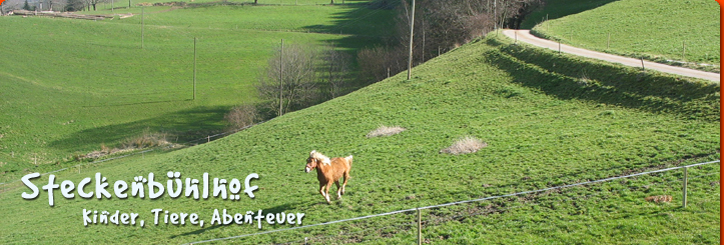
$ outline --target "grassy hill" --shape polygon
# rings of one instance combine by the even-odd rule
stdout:
[[[718,159],[720,126],[719,85],[652,73],[566,56],[532,48],[492,36],[470,43],[415,68],[411,81],[400,74],[347,95],[307,109],[294,112],[214,142],[190,148],[138,156],[56,173],[59,180],[78,182],[99,172],[110,181],[126,180],[153,172],[163,182],[168,171],[181,171],[181,177],[200,178],[205,171],[215,178],[243,178],[252,173],[258,173],[256,198],[242,197],[238,202],[216,198],[196,201],[187,197],[150,199],[64,199],[56,192],[55,207],[49,207],[47,194],[29,202],[19,196],[28,189],[20,183],[2,186],[0,240],[9,243],[84,243],[183,243],[292,227],[288,225],[266,225],[260,230],[251,225],[207,226],[150,225],[152,209],[161,208],[175,212],[197,213],[209,224],[213,210],[227,208],[233,213],[251,211],[305,213],[304,225],[456,201],[506,194]],[[720,237],[719,164],[690,169],[688,209],[679,208],[682,172],[676,171],[560,190],[423,211],[425,239],[442,243],[716,243]],[[231,241],[245,244],[303,242],[306,236],[313,243],[413,243],[415,236],[413,214],[409,213],[256,236]],[[308,152],[315,149],[330,156],[355,155],[351,178],[344,199],[329,206],[317,192],[316,174],[302,172]],[[105,225],[82,226],[81,209],[136,212],[147,222],[146,228]],[[441,150],[463,136],[477,136],[489,145],[474,154],[460,155],[439,154]],[[364,135],[382,125],[406,127],[407,131],[388,137],[368,138]],[[674,202],[657,204],[643,200],[652,195],[673,195]],[[38,185],[48,180],[46,175],[32,182]]]
[[[198,4],[190,8],[146,7],[143,16],[137,15],[130,18],[96,21],[9,16],[0,18],[0,26],[5,42],[0,43],[0,95],[3,99],[0,107],[0,155],[0,182],[16,179],[27,171],[44,172],[75,164],[73,157],[106,147],[114,147],[147,133],[167,134],[169,141],[185,142],[226,130],[222,116],[232,107],[241,103],[257,101],[257,94],[253,85],[282,38],[288,43],[332,44],[340,49],[351,50],[378,44],[387,34],[383,27],[391,14],[389,10],[368,9],[362,0],[347,5],[251,6],[212,4]],[[198,38],[197,47],[197,99],[192,101],[193,53],[194,38]],[[377,25],[362,25],[369,18],[378,19]],[[145,25],[143,50],[141,44],[142,21]],[[142,9],[135,8],[122,10],[140,14]]]
[[[533,33],[540,36],[556,40],[579,47],[634,57],[642,57],[659,62],[689,66],[706,70],[717,70],[720,62],[720,22],[719,4],[714,1],[699,0],[693,1],[681,1],[659,0],[652,1],[636,0],[622,0],[612,2],[591,10],[555,19],[539,24],[533,28]],[[678,62],[688,62],[693,64],[682,64]],[[696,65],[702,63],[709,65]]]

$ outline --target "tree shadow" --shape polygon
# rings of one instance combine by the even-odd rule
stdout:
[[[159,104],[175,102],[191,101],[193,99],[187,99],[183,100],[172,100],[156,101],[136,102],[130,103],[110,104],[106,105],[88,106],[84,106],[82,107],[89,108],[110,107],[119,106],[125,106],[142,105],[155,104]]]
[[[341,6],[345,10],[332,17],[333,21],[328,25],[319,25],[305,26],[304,28],[313,32],[320,33],[339,34],[347,36],[330,42],[333,46],[351,50],[356,50],[367,47],[378,46],[388,41],[389,39],[394,38],[394,19],[395,13],[394,8],[394,4],[379,4],[386,1],[375,1],[371,2],[364,0],[348,0]]]
[[[49,142],[49,146],[57,149],[70,150],[70,152],[86,150],[90,148],[100,148],[100,144],[108,144],[112,148],[114,144],[118,144],[126,140],[142,136],[145,134],[158,133],[165,134],[167,142],[182,143],[201,138],[223,131],[226,126],[223,121],[224,114],[228,112],[228,108],[223,106],[200,106],[190,109],[177,111],[165,114],[152,118],[136,121],[86,129],[72,134],[62,139]]]
[[[526,48],[519,45],[508,45],[500,43],[496,40],[489,39],[487,43],[499,49],[489,51],[483,54],[489,63],[511,75],[514,83],[533,88],[563,100],[577,99],[638,109],[656,113],[667,112],[698,119],[719,120],[719,85],[714,83],[692,81],[671,76],[660,75],[652,71],[641,72],[636,69],[602,62],[590,62],[584,61],[579,58],[566,55],[558,55],[546,50],[538,50]]]
[[[552,1],[547,1],[545,6],[541,9],[530,14],[523,21],[520,26],[521,29],[531,29],[536,25],[546,20],[550,20],[560,18],[593,9],[618,0],[582,0],[576,1],[554,0]]]

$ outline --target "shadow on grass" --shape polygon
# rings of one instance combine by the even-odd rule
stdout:
[[[137,102],[132,103],[112,104],[105,105],[91,106],[84,106],[82,107],[89,108],[95,108],[106,107],[123,106],[142,105],[154,104],[158,104],[176,102],[192,101],[192,99],[187,99],[183,100],[173,100],[157,101]]]
[[[544,21],[546,17],[550,20],[559,18],[593,9],[618,0],[581,0],[577,1],[561,0],[548,0],[543,8],[530,14],[526,18],[521,24],[520,29],[532,29],[537,24]]]
[[[100,127],[92,128],[77,132],[63,139],[50,142],[48,146],[60,149],[68,149],[72,152],[95,147],[99,149],[101,144],[107,144],[110,148],[126,140],[141,136],[145,133],[161,133],[167,136],[167,141],[177,143],[183,143],[201,138],[223,131],[226,126],[223,121],[224,114],[228,112],[228,108],[223,106],[209,107],[202,106],[195,108],[173,112],[149,119]]]
[[[171,236],[168,238],[173,239],[179,237],[193,235],[198,235],[210,230],[212,230],[220,228],[225,227],[224,225],[215,225],[200,229],[193,231]]]
[[[719,85],[714,83],[691,81],[685,79],[649,72],[641,73],[636,68],[622,67],[601,62],[588,62],[576,57],[565,55],[558,55],[551,52],[527,48],[516,45],[506,45],[492,39],[488,39],[488,44],[499,48],[482,54],[490,63],[513,76],[513,82],[529,87],[537,89],[545,93],[564,100],[577,99],[638,109],[656,113],[674,113],[686,118],[716,121],[720,120],[719,111]]]
[[[395,14],[394,5],[377,4],[376,1],[358,0],[347,0],[343,7],[346,10],[334,16],[331,25],[316,25],[303,27],[313,32],[323,33],[349,35],[343,38],[335,40],[332,45],[346,49],[356,50],[367,47],[379,46],[390,39],[394,37],[394,18]]]

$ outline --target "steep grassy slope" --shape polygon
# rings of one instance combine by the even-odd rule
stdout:
[[[155,173],[157,180],[165,181],[168,170],[182,172],[182,178],[199,178],[206,171],[214,178],[243,178],[257,172],[261,178],[252,182],[260,187],[254,200],[242,195],[240,201],[164,197],[154,200],[131,198],[123,200],[64,199],[56,192],[56,207],[48,207],[46,194],[33,201],[23,200],[19,194],[28,189],[17,183],[5,187],[0,195],[1,240],[9,243],[48,242],[69,242],[180,243],[259,232],[255,225],[199,226],[150,225],[152,209],[161,208],[175,212],[197,213],[209,224],[213,210],[227,208],[233,213],[251,211],[305,213],[304,225],[454,201],[499,195],[627,174],[651,169],[717,159],[719,148],[719,85],[651,74],[640,74],[633,69],[595,63],[514,45],[491,37],[462,47],[415,68],[413,80],[405,80],[404,73],[326,103],[289,114],[228,137],[196,147],[126,159],[78,170],[59,172],[59,179],[77,182],[100,171],[111,182]],[[719,239],[719,164],[692,169],[690,205],[690,209],[677,208],[681,172],[669,173],[590,186],[424,211],[425,238],[445,243],[599,243],[712,242]],[[413,242],[414,234],[411,213],[249,237],[231,241],[248,244],[302,242],[306,236],[319,243],[361,242],[375,244]],[[330,156],[355,155],[352,176],[343,200],[328,205],[318,193],[315,174],[302,172],[309,151],[316,149]],[[81,209],[138,212],[147,223],[146,228],[109,225],[82,226]],[[467,135],[478,137],[489,145],[475,154],[455,156],[437,153],[457,139]],[[381,125],[398,125],[408,129],[399,135],[366,139],[365,134]],[[642,200],[650,195],[675,195],[675,203],[654,204]],[[265,224],[261,231],[292,227]],[[659,81],[667,84],[656,91],[648,89]],[[569,71],[591,71],[583,78]],[[46,176],[32,182],[47,182]]]
[[[0,115],[0,182],[19,178],[25,169],[43,172],[78,163],[68,161],[74,156],[101,149],[101,144],[113,148],[127,139],[137,137],[145,132],[168,133],[170,141],[184,142],[203,137],[225,129],[223,116],[232,106],[257,100],[253,84],[282,39],[289,43],[333,44],[342,49],[351,50],[381,42],[382,29],[356,28],[368,18],[385,19],[389,10],[373,10],[359,4],[339,6],[208,6],[163,12],[170,7],[150,7],[145,10],[144,48],[141,49],[141,16],[105,21],[92,21],[11,16],[0,18],[0,28],[6,37],[0,45]],[[192,102],[193,46],[197,37],[197,98]],[[354,37],[369,34],[361,38]]]
[[[568,16],[537,25],[533,30],[537,35],[560,41],[579,47],[636,57],[644,56],[650,60],[665,62],[669,60],[711,64],[718,66],[720,61],[719,6],[717,2],[704,0],[687,1],[661,0],[650,1],[644,0],[622,0],[609,3],[601,7],[573,15]],[[608,40],[610,33],[610,45]]]

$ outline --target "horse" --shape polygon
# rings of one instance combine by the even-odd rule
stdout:
[[[331,203],[328,191],[334,181],[338,189],[337,194],[337,198],[340,199],[345,192],[345,187],[350,177],[349,173],[351,168],[353,157],[352,155],[345,157],[338,157],[331,159],[315,150],[311,151],[304,170],[308,173],[312,170],[316,168],[320,187],[319,192],[330,205]],[[344,181],[340,189],[339,179],[344,176]]]

